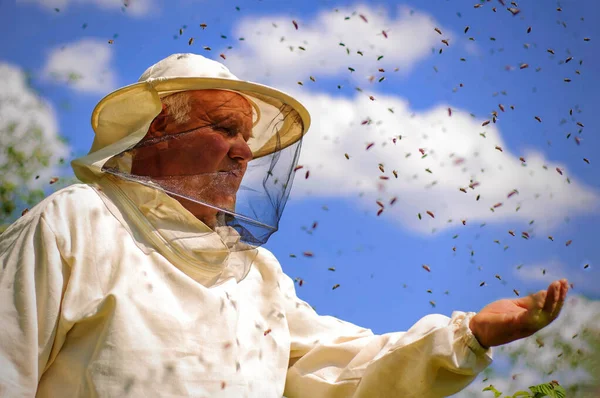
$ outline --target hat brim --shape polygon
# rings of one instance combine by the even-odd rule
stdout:
[[[96,135],[91,152],[101,149],[118,141],[155,118],[160,112],[162,108],[160,98],[178,92],[194,90],[221,89],[234,91],[257,99],[268,104],[279,107],[284,106],[292,108],[300,119],[301,125],[298,129],[297,121],[286,118],[274,137],[266,137],[265,143],[259,148],[253,149],[253,158],[256,159],[285,148],[297,142],[308,130],[310,126],[310,116],[308,110],[297,100],[285,93],[268,86],[246,81],[221,78],[191,77],[166,77],[140,82],[123,87],[107,95],[97,104],[92,113],[91,123]]]

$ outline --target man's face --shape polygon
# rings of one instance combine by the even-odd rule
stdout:
[[[234,210],[236,195],[248,163],[252,158],[252,152],[247,144],[252,132],[252,107],[244,97],[233,92],[218,90],[199,90],[186,92],[191,109],[188,114],[189,120],[182,122],[176,121],[167,106],[154,120],[146,136],[134,152],[132,167],[132,174],[151,177],[166,188],[222,209]],[[215,228],[218,209],[174,196],[185,208],[210,227]]]

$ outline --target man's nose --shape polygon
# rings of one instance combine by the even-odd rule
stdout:
[[[242,136],[238,135],[231,145],[229,152],[229,157],[235,160],[241,161],[248,162],[253,158],[252,152],[248,144]]]

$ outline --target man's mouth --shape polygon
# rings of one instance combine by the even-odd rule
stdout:
[[[218,172],[221,174],[229,175],[231,176],[238,177],[238,178],[242,176],[242,170],[240,169],[232,169],[230,170],[222,170]]]

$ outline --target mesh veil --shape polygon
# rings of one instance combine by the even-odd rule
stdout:
[[[225,153],[221,144],[238,140],[230,130],[225,131],[215,124],[192,126],[182,131],[150,132],[137,143],[109,159],[103,166],[103,171],[123,179],[162,191],[182,204],[182,206],[219,235],[233,252],[263,245],[278,228],[279,222],[291,189],[295,168],[299,157],[302,140],[290,140],[291,136],[301,136],[303,121],[294,108],[278,100],[245,90],[236,94],[245,98],[252,107],[252,137],[243,139],[245,144],[236,141],[239,146],[247,145],[252,155],[244,167],[241,161]],[[169,154],[170,163],[186,163],[185,172],[175,173],[164,162],[164,154]],[[198,214],[210,214],[210,221]],[[192,109],[192,112],[203,113],[204,109]],[[171,236],[168,240],[175,240],[178,236]],[[162,172],[150,172],[157,169]],[[177,230],[171,232],[177,235]]]

